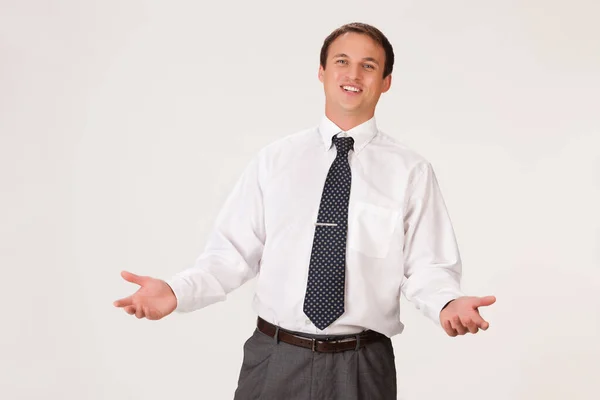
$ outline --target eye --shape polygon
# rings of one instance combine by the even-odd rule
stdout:
[[[342,59],[338,59],[336,62],[336,63],[345,64],[347,63],[347,60]]]
[[[364,64],[364,67],[370,69],[374,69],[374,66],[370,64]]]

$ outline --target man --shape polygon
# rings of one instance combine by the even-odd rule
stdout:
[[[467,297],[460,289],[461,261],[453,230],[431,163],[378,129],[374,116],[379,97],[390,88],[394,54],[388,39],[376,28],[359,22],[339,27],[325,39],[321,52],[319,75],[326,97],[325,115],[318,126],[283,138],[263,148],[249,165],[222,207],[207,245],[194,267],[181,272],[167,282],[123,272],[123,278],[141,286],[135,294],[114,303],[139,318],[160,319],[174,311],[189,312],[225,299],[227,294],[258,274],[254,307],[259,317],[256,331],[244,346],[244,358],[235,399],[396,399],[396,373],[390,337],[403,331],[399,310],[401,292],[451,337],[489,328],[477,308],[493,304],[495,297]]]

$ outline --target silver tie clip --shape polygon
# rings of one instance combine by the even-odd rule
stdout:
[[[315,225],[318,226],[336,226],[339,224],[335,223],[323,223],[315,222]]]

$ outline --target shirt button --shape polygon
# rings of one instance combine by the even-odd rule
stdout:
[[[310,325],[311,323],[310,319],[306,319],[305,322],[306,325]]]

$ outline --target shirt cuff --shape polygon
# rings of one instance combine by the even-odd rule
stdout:
[[[191,297],[189,294],[191,290],[188,282],[183,278],[179,276],[175,276],[165,281],[171,288],[177,300],[177,304],[175,312],[185,312],[190,311],[190,304],[186,304],[185,298],[189,299]]]
[[[460,290],[454,290],[450,291],[445,291],[441,293],[435,295],[429,300],[424,308],[424,312],[427,317],[433,321],[437,325],[441,327],[440,314],[445,305],[451,301],[466,295]]]

